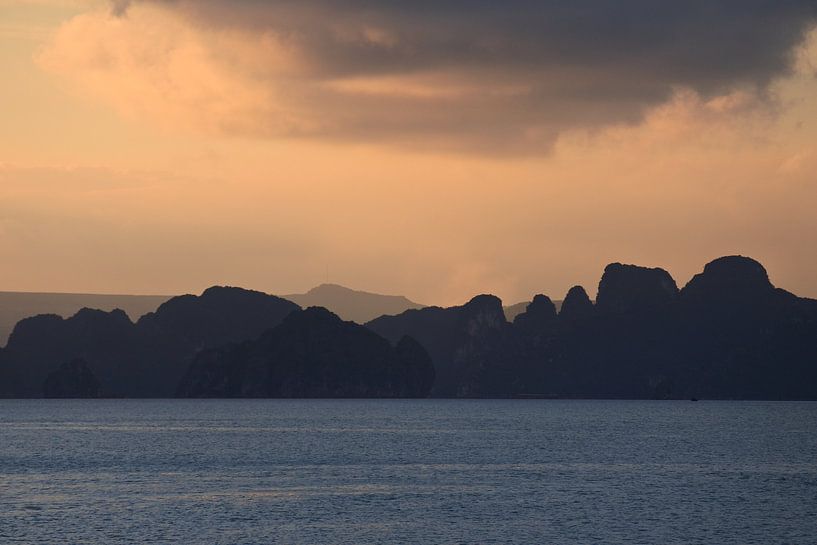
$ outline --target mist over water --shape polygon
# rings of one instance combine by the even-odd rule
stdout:
[[[817,538],[817,402],[712,402],[444,400],[206,400],[2,400],[0,408],[0,543],[514,543],[813,544]]]

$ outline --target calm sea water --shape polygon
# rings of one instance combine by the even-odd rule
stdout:
[[[19,401],[0,401],[0,543],[444,543],[817,544],[817,403],[562,401],[385,401],[183,400]]]

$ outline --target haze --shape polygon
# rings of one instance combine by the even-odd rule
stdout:
[[[511,304],[541,291],[559,299],[576,283],[593,292],[605,264],[616,261],[667,268],[681,285],[715,256],[748,254],[766,265],[775,284],[803,296],[817,297],[817,9],[812,1],[685,2],[676,6],[653,2],[430,2],[191,0],[162,1],[0,0],[0,253],[0,290],[114,293],[197,293],[212,284],[232,284],[274,293],[301,293],[324,281],[441,305],[462,303],[477,293],[495,293]]]

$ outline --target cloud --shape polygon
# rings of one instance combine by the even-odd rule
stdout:
[[[127,11],[130,6],[130,0],[111,0],[111,14],[117,17],[121,17],[125,15]]]
[[[411,153],[374,146],[335,146],[306,141],[251,141],[235,138],[186,138],[157,131],[131,131],[128,124],[113,146],[99,147],[97,132],[77,132],[96,152],[89,161],[102,168],[0,167],[0,243],[11,266],[0,270],[0,282],[9,289],[173,293],[225,282],[280,293],[300,292],[324,280],[327,264],[333,281],[372,291],[403,294],[427,303],[459,304],[481,291],[499,294],[508,302],[522,301],[541,291],[557,299],[578,282],[593,293],[604,265],[615,260],[667,268],[682,285],[706,262],[720,255],[739,253],[753,256],[766,264],[776,284],[802,295],[817,296],[817,253],[817,217],[813,210],[817,197],[817,80],[807,71],[774,85],[776,94],[792,106],[779,113],[757,109],[758,96],[740,90],[707,98],[691,89],[650,110],[639,124],[564,134],[547,157],[493,157]],[[40,125],[44,143],[33,156],[46,154],[51,123]],[[144,140],[158,137],[160,143],[146,147]],[[454,93],[460,89],[440,87],[437,92]],[[165,171],[140,172],[162,164]],[[212,148],[211,160],[197,152]],[[51,143],[62,149],[63,138]]]
[[[678,93],[694,92],[707,101],[740,93],[768,99],[769,84],[794,69],[798,48],[817,19],[817,7],[812,0],[767,0],[663,2],[650,0],[557,2],[537,0],[415,0],[295,0],[116,0],[110,12],[85,14],[66,23],[42,56],[43,64],[107,98],[123,110],[219,132],[266,138],[306,137],[499,152],[545,152],[566,131],[639,123],[650,110],[672,100]]]

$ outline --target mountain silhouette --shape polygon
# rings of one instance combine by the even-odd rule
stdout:
[[[567,293],[559,311],[559,317],[563,320],[574,320],[587,318],[594,313],[594,306],[588,295],[583,287],[578,285],[572,287]]]
[[[16,323],[25,318],[43,314],[51,314],[67,317],[74,316],[81,308],[91,308],[109,311],[121,308],[132,320],[136,320],[143,315],[156,309],[160,305],[172,296],[152,295],[117,295],[66,293],[0,292],[0,346],[5,345]]]
[[[436,378],[431,395],[442,397],[472,397],[492,394],[505,387],[496,380],[496,375],[505,373],[514,367],[514,360],[517,355],[514,347],[512,326],[507,322],[500,299],[491,295],[478,295],[464,305],[450,308],[428,307],[417,310],[410,310],[396,316],[382,316],[365,325],[393,342],[407,335],[417,340],[428,350],[436,370]]]
[[[325,308],[336,314],[344,320],[349,320],[362,324],[382,315],[391,315],[398,314],[410,309],[416,309],[425,307],[402,296],[384,295],[354,290],[335,284],[322,284],[303,294],[294,294],[282,296],[304,308],[316,306]]]
[[[395,345],[366,328],[353,322],[343,320],[324,308],[312,307],[303,311],[293,312],[280,324],[256,339],[204,351],[198,354],[180,384],[177,394],[182,397],[269,397],[300,398],[328,397],[333,398],[388,397],[427,397],[434,379],[434,370],[427,352],[411,337],[404,337]]]
[[[512,322],[507,320],[500,298],[480,294],[461,306],[412,309],[376,318],[361,326],[318,307],[302,311],[294,302],[241,288],[213,287],[199,295],[174,297],[133,323],[125,312],[82,309],[67,320],[53,314],[21,319],[0,354],[0,395],[26,397],[49,395],[92,395],[137,397],[184,396],[414,397],[429,394],[440,397],[521,397],[817,399],[817,301],[798,297],[773,285],[761,263],[743,256],[726,256],[710,262],[681,289],[666,270],[614,263],[604,268],[594,303],[581,285],[569,289],[559,310],[548,296],[539,293]]]
[[[518,331],[523,332],[529,335],[539,335],[548,330],[557,320],[557,311],[556,307],[549,297],[539,293],[526,307],[524,312],[517,315],[513,320],[513,324]]]
[[[504,311],[507,321],[513,322],[516,317],[526,311],[527,307],[533,301],[523,301],[515,304],[503,306]],[[560,300],[552,300],[557,312],[559,311],[563,302]]]
[[[658,268],[651,268],[613,263],[606,267],[599,285],[595,304],[597,312],[603,314],[620,314],[645,309],[670,303],[677,300],[679,291],[675,282],[666,270]]]
[[[253,338],[279,323],[291,312],[300,308],[290,301],[259,292],[229,287],[211,287],[198,296],[185,295],[172,298],[134,323],[122,310],[105,311],[82,309],[67,320],[55,315],[41,315],[22,320],[16,326],[0,356],[0,376],[6,376],[4,394],[31,397],[39,397],[44,379],[62,363],[77,358],[83,359],[99,381],[104,395],[134,397],[170,397],[193,356],[202,349]]]
[[[741,256],[729,256],[712,261],[681,290],[665,270],[614,263],[605,268],[594,305],[581,286],[571,287],[555,319],[548,299],[540,295],[510,324],[501,319],[493,322],[490,330],[464,325],[463,307],[425,309],[374,320],[367,325],[390,339],[409,333],[427,347],[439,375],[433,395],[470,395],[481,392],[487,394],[555,397],[817,399],[817,301],[799,298],[770,284],[765,269],[757,261]],[[478,376],[466,371],[476,368],[492,371]]]

